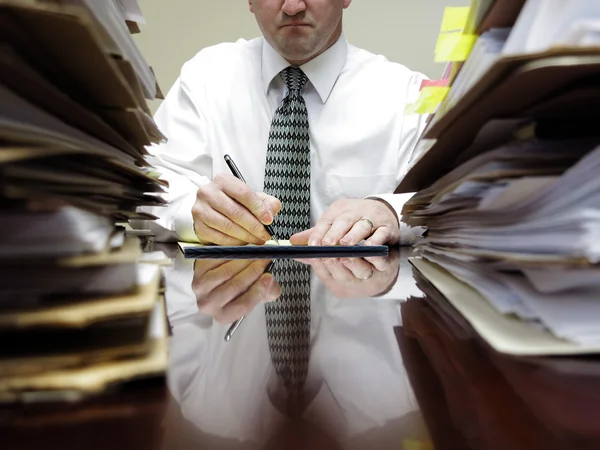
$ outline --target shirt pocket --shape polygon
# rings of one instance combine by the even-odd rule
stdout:
[[[326,174],[326,191],[329,198],[330,202],[343,198],[356,199],[361,199],[367,196],[386,193],[392,193],[396,187],[396,173],[388,173],[368,175],[346,175],[331,173]]]

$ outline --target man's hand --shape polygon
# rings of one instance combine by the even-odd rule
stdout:
[[[194,273],[192,288],[196,296],[199,311],[212,317],[219,323],[231,323],[240,318],[247,315],[262,301],[273,301],[281,297],[281,287],[271,274],[264,272],[270,261],[266,260],[234,260],[230,261],[216,260],[196,260],[194,266]]]
[[[197,194],[197,199],[192,209],[192,214],[194,221],[194,230],[200,242],[204,244],[229,245],[263,244],[271,238],[264,226],[272,223],[275,215],[280,211],[282,205],[280,201],[274,197],[261,193],[255,193],[244,183],[231,175],[223,174],[215,176],[212,182],[198,189]]]
[[[399,223],[395,213],[383,202],[376,200],[365,200],[343,199],[334,202],[317,223],[315,227],[292,236],[290,240],[292,244],[317,246],[322,245],[355,245],[366,239],[365,245],[397,244],[400,239]]]
[[[399,251],[392,248],[388,257],[356,258],[326,259],[305,259],[300,262],[311,265],[316,275],[337,298],[358,298],[379,296],[389,290],[397,280],[400,262]]]

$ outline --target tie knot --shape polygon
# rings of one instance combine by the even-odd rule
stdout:
[[[308,78],[300,68],[290,66],[282,71],[281,75],[287,87],[291,91],[302,91],[308,82]]]

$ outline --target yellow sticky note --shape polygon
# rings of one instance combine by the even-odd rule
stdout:
[[[439,37],[435,51],[435,62],[446,62],[465,61],[469,55],[477,39],[477,35],[472,34],[452,33],[442,33]]]
[[[441,26],[441,33],[452,31],[463,31],[467,23],[468,18],[470,10],[470,7],[446,7],[444,13]]]
[[[430,86],[422,88],[419,97],[416,102],[407,106],[404,113],[411,114],[431,114],[435,112],[439,104],[444,100],[448,93],[450,88],[441,86]]]

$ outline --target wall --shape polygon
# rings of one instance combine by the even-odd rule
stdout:
[[[178,75],[182,64],[193,56],[203,47],[240,38],[251,38],[261,35],[253,16],[249,11],[246,0],[138,0],[148,23],[141,26],[142,32],[135,38],[143,53],[156,72],[161,88],[166,94]],[[354,45],[385,56],[389,59],[404,64],[433,78],[441,74],[444,65],[433,63],[433,51],[443,13],[444,6],[461,6],[470,4],[468,0],[354,0],[345,14],[344,33],[348,40]],[[150,105],[153,110],[157,107],[158,101]]]

